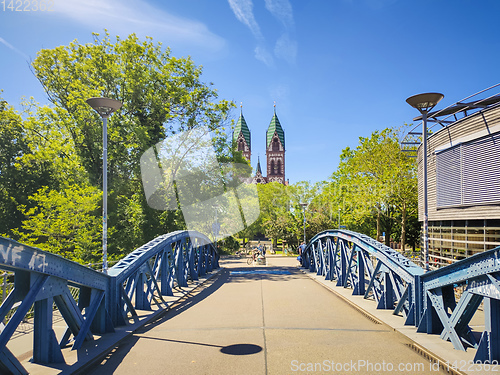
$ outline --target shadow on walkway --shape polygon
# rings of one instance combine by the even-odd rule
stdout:
[[[106,356],[101,362],[90,369],[87,369],[86,374],[107,374],[114,372],[125,357],[140,339],[164,341],[183,344],[215,347],[220,348],[220,352],[229,355],[248,355],[261,352],[264,349],[259,345],[244,343],[225,346],[215,345],[206,343],[162,338],[148,336],[149,332],[156,327],[164,323],[201,302],[219,289],[226,283],[233,281],[229,270],[224,269],[216,278],[212,279],[201,288],[196,289],[186,295],[176,302],[158,319],[138,329],[131,335],[117,344]],[[260,279],[260,275],[251,275],[252,280],[256,277]]]

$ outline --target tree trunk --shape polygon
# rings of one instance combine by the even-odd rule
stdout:
[[[403,208],[402,212],[401,229],[401,239],[400,237],[401,245],[401,249],[403,253],[405,252],[406,238],[406,214],[407,214],[406,209],[406,205],[404,205]]]

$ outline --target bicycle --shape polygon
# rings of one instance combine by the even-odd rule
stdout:
[[[261,254],[259,250],[255,249],[248,251],[247,264],[250,265],[258,261],[258,258],[260,255]]]
[[[255,255],[253,250],[252,250],[247,253],[247,264],[250,265],[255,261]]]

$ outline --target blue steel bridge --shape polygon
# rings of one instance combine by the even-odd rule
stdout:
[[[129,254],[104,274],[50,253],[4,238],[0,238],[0,268],[13,274],[14,287],[1,303],[0,316],[3,322],[0,335],[0,373],[28,374],[24,365],[26,358],[17,358],[9,348],[9,342],[21,324],[28,319],[33,319],[31,362],[48,367],[67,362],[67,350],[90,353],[97,337],[116,343],[123,335],[123,330],[137,318],[169,308],[169,299],[177,289],[187,287],[219,269],[219,256],[210,240],[203,234],[191,231],[178,231],[158,237]],[[353,294],[372,301],[378,309],[389,310],[417,332],[439,336],[444,342],[448,340],[456,351],[465,351],[469,348],[475,348],[475,361],[500,361],[500,248],[489,250],[440,269],[427,273],[408,258],[365,235],[345,230],[328,230],[315,235],[307,245],[301,264],[305,271],[315,274],[339,288],[351,288]],[[474,335],[469,323],[479,308],[484,316],[484,329],[480,336]],[[63,334],[55,335],[54,314],[61,316],[66,327]]]

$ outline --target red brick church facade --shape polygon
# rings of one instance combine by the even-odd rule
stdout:
[[[270,182],[278,182],[287,185],[285,177],[285,135],[282,127],[276,114],[276,108],[274,108],[274,113],[266,133],[266,166],[267,176],[263,176],[259,157],[258,161],[255,176],[249,180],[250,183],[259,184],[264,184]],[[242,155],[251,163],[251,134],[242,112],[242,110],[233,134],[233,138],[236,143],[237,150],[242,152]]]

